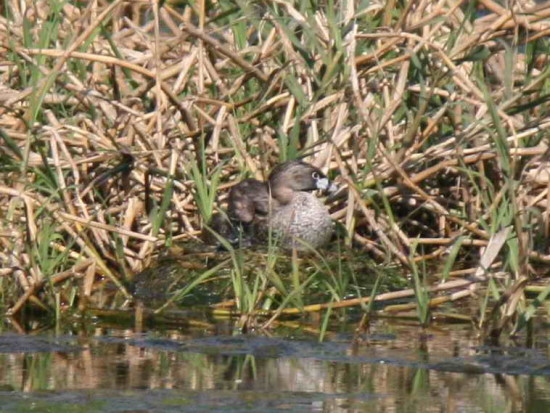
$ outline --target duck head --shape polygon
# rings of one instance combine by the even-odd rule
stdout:
[[[297,160],[293,160],[277,165],[272,171],[269,176],[268,183],[269,190],[271,191],[271,196],[281,204],[286,204],[290,202],[295,192],[310,191],[321,190],[328,193],[334,192],[337,188],[319,169],[305,162]]]

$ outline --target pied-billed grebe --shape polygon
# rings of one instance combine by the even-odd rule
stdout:
[[[295,160],[280,164],[273,169],[266,183],[253,179],[247,179],[234,186],[229,193],[228,209],[227,214],[234,226],[243,228],[243,235],[254,243],[265,242],[270,233],[279,239],[281,247],[299,249],[318,248],[329,242],[333,232],[333,223],[326,207],[315,195],[312,191],[319,190],[331,192],[336,188],[318,168],[304,162]]]

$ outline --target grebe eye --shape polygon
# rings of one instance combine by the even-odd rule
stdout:
[[[314,171],[312,174],[312,178],[316,180],[320,179],[320,176],[318,172]]]

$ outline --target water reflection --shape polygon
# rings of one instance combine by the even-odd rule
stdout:
[[[203,330],[173,331],[135,334],[130,330],[97,329],[90,334],[24,336],[11,334],[0,335],[0,403],[6,408],[21,409],[31,402],[58,403],[60,395],[78,400],[93,398],[109,399],[108,409],[101,403],[91,411],[111,411],[113,404],[121,403],[134,409],[166,409],[167,403],[177,411],[203,411],[310,412],[402,412],[411,411],[442,412],[497,411],[501,412],[548,411],[550,404],[548,341],[541,340],[534,349],[505,348],[496,353],[494,348],[480,347],[470,327],[452,326],[433,330],[425,337],[416,326],[379,324],[362,342],[353,341],[350,334],[334,334],[324,343],[315,342],[315,337],[301,336],[298,340],[258,336],[213,335]]]

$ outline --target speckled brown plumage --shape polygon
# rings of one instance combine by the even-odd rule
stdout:
[[[229,195],[227,215],[235,227],[240,228],[244,237],[249,238],[252,243],[265,243],[271,233],[282,247],[287,249],[294,248],[302,250],[321,247],[330,241],[333,231],[333,223],[326,207],[316,196],[313,191],[320,189],[325,191],[333,189],[325,175],[317,168],[302,161],[290,161],[278,165],[273,169],[267,181],[263,182],[253,179],[244,180],[232,188]]]

